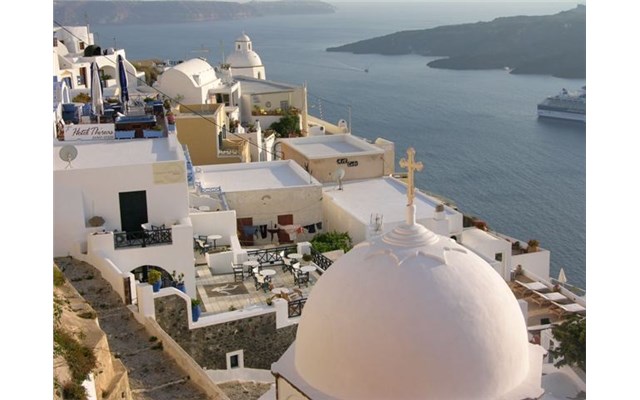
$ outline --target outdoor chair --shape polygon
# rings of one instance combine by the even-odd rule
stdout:
[[[234,282],[240,281],[244,281],[244,277],[245,278],[242,265],[235,265],[231,268],[233,268],[234,280]]]
[[[198,243],[200,254],[204,254],[207,253],[212,246],[212,245],[203,241],[199,239],[197,241]]]
[[[304,284],[307,288],[308,287],[309,277],[309,273],[296,270],[295,272],[294,270],[294,284],[297,284],[299,288],[300,287]]]
[[[283,260],[282,271],[285,272],[291,271],[291,261],[287,258],[286,257],[281,260]]]
[[[562,317],[567,314],[579,313],[583,314],[586,312],[586,308],[581,305],[576,303],[562,304],[555,301],[551,301],[552,306],[550,309],[551,312],[558,317]]]

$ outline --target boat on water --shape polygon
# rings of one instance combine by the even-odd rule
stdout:
[[[563,88],[561,92],[557,95],[548,97],[537,105],[538,116],[541,117],[586,122],[586,86],[583,86],[578,92],[570,92]]]

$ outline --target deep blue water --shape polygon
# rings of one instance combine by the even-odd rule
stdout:
[[[426,168],[416,176],[417,186],[452,199],[462,211],[485,219],[491,228],[525,241],[534,238],[551,251],[552,277],[564,266],[569,282],[582,287],[586,285],[585,214],[585,125],[571,122],[537,120],[536,104],[547,96],[558,93],[563,87],[573,91],[586,84],[585,79],[562,79],[545,76],[510,75],[505,71],[459,71],[432,69],[425,65],[430,59],[418,56],[357,55],[325,52],[326,48],[401,30],[428,28],[443,25],[491,20],[499,16],[552,14],[576,6],[569,3],[393,3],[386,4],[339,3],[336,14],[324,15],[266,17],[232,21],[165,25],[91,26],[101,47],[117,46],[126,50],[129,59],[183,59],[204,55],[214,65],[232,51],[234,39],[244,31],[252,38],[254,48],[262,58],[268,79],[297,84],[307,83],[311,113],[332,122],[347,117],[351,105],[353,134],[371,139],[382,137],[395,141],[397,158],[401,158],[407,147],[413,146]],[[209,49],[209,53],[197,52],[201,48]]]

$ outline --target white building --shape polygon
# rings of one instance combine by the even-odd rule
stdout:
[[[103,79],[103,94],[104,98],[120,96],[120,92],[117,71],[117,56],[121,55],[124,60],[124,64],[128,79],[128,88],[130,97],[135,95],[139,90],[146,87],[144,72],[138,72],[134,65],[126,59],[125,49],[102,49],[94,43],[94,37],[87,26],[66,26],[53,28],[53,72],[54,82],[65,82],[70,92],[71,98],[80,93],[89,93],[91,87],[90,66],[92,62],[96,62],[100,71],[100,75]],[[91,50],[89,54],[85,55],[86,50]]]
[[[263,128],[266,129],[273,123],[279,120],[287,112],[299,115],[300,130],[305,133],[308,129],[307,100],[307,94],[306,87],[245,76],[234,76],[234,79],[238,81],[241,86],[241,102],[240,121],[244,124],[255,124],[258,120]]]
[[[396,205],[406,199],[407,186],[393,177],[383,177],[343,182],[341,190],[338,184],[325,185],[323,192],[323,212],[327,231],[349,232],[354,243],[358,243],[375,237],[387,232],[404,223],[405,215]],[[448,237],[461,235],[463,228],[463,215],[458,211],[448,206],[443,206],[442,211],[436,212],[437,208],[442,202],[421,192],[417,192],[414,202],[417,208],[416,216],[418,223],[439,234]]]
[[[450,238],[438,235],[415,222],[415,207],[409,205],[406,222],[383,236],[359,245],[339,259],[323,275],[309,296],[299,324],[296,340],[272,368],[276,381],[275,399],[533,399],[542,396],[541,378],[543,347],[529,343],[525,321],[518,303],[507,284],[485,261]]]
[[[258,79],[266,79],[266,73],[265,68],[258,54],[253,49],[251,39],[244,33],[235,40],[234,52],[227,57],[226,62],[230,66],[233,76],[246,76]]]
[[[299,138],[283,139],[276,141],[275,149],[282,159],[292,159],[310,171],[312,175],[322,183],[337,183],[339,170],[342,175],[341,181],[375,178],[394,173],[395,153],[393,143],[380,138],[373,144],[359,137],[351,135],[328,135]]]
[[[124,276],[130,272],[146,266],[156,266],[170,274],[173,270],[184,273],[187,292],[195,297],[195,276],[193,270],[193,231],[189,217],[188,192],[186,164],[183,148],[172,133],[168,138],[124,140],[103,140],[55,142],[53,147],[54,257],[71,255],[97,265],[107,264]],[[105,223],[95,228],[89,221],[94,217],[100,217]],[[60,158],[61,150],[63,155],[70,151],[78,153],[76,158]],[[142,224],[146,224],[147,231],[143,229]],[[121,282],[115,289],[123,287]]]
[[[317,232],[316,225],[322,223],[322,185],[293,161],[274,161],[239,164],[215,165],[197,167],[196,181],[202,192],[212,188],[218,188],[228,207],[235,211],[237,220],[235,226],[241,243],[245,246],[285,243],[308,240]],[[287,230],[279,229],[284,226]],[[216,194],[215,198],[221,197]]]
[[[165,70],[159,77],[157,81],[154,85],[159,91],[183,104],[207,104],[220,103],[224,101],[216,101],[216,94],[226,93],[227,97],[220,99],[229,103],[230,106],[238,106],[239,86],[233,83],[225,84],[221,78],[217,74],[214,68],[204,60],[199,58],[193,58]]]

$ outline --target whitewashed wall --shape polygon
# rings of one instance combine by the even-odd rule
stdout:
[[[183,273],[185,286],[188,294],[196,298],[193,244],[193,230],[190,224],[172,225],[172,244],[162,245],[155,245],[147,247],[136,247],[115,249],[113,232],[88,236],[88,257],[90,264],[100,258],[109,258],[118,269],[124,272],[129,272],[141,266],[152,265],[160,267],[170,273],[174,270],[178,273]]]
[[[153,225],[169,225],[188,216],[188,188],[186,182],[171,184],[154,184],[153,164],[129,166],[118,166],[107,168],[85,169],[71,169],[54,171],[53,191],[54,209],[54,256],[66,256],[77,242],[86,242],[87,220],[95,215],[105,218],[105,229],[110,230],[116,229],[121,230],[119,199],[119,192],[146,190],[148,218]]]
[[[227,192],[226,196],[230,207],[236,211],[237,218],[251,217],[254,225],[266,225],[271,228],[276,224],[278,215],[293,214],[293,224],[302,225],[309,225],[322,221],[322,186],[316,186],[309,186],[282,188],[278,189],[234,192]],[[296,241],[310,240],[315,234],[304,233],[297,235]],[[256,245],[271,243],[270,234],[264,239],[253,237]]]

